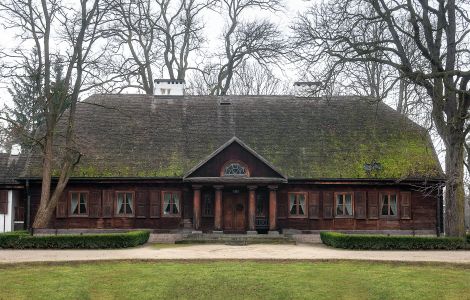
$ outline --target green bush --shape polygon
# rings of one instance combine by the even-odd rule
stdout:
[[[149,238],[150,232],[142,230],[143,231],[133,231],[125,233],[86,234],[79,235],[77,234],[52,235],[36,236],[32,236],[25,232],[16,232],[0,234],[0,248],[27,249],[97,249],[134,247],[146,243]]]
[[[445,237],[402,236],[373,235],[371,234],[346,234],[335,232],[321,232],[320,236],[323,243],[331,247],[348,249],[381,250],[392,250],[396,249],[407,250],[417,250],[440,249],[451,250],[465,248],[465,241],[463,238]]]

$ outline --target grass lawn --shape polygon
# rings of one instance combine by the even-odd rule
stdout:
[[[218,261],[220,262],[109,262],[54,265],[25,265],[0,267],[0,299],[192,299],[358,299],[470,299],[470,271],[469,267],[449,266],[415,265],[357,262],[269,262]]]

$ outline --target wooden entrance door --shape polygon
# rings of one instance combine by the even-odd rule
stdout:
[[[246,204],[246,193],[242,192],[235,194],[231,191],[227,191],[223,196],[224,231],[242,232],[246,231],[246,213],[247,209]]]

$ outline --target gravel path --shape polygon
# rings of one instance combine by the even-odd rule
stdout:
[[[459,263],[470,264],[470,251],[358,251],[334,249],[319,244],[309,245],[305,244],[295,245],[269,245],[258,245],[239,246],[217,245],[194,245],[183,247],[157,249],[149,245],[137,248],[112,250],[0,250],[0,264],[27,262],[72,261],[111,260],[147,259],[162,260],[186,260],[209,259],[271,259],[286,260],[290,259],[309,260],[343,259],[348,260],[402,261]]]

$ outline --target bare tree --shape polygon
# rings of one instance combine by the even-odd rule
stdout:
[[[211,64],[210,71],[217,70],[217,81],[210,89],[210,94],[215,95],[226,95],[230,88],[236,69],[244,62],[250,58],[254,60],[259,64],[264,65],[275,64],[282,55],[284,50],[284,42],[281,33],[275,24],[267,20],[262,20],[246,21],[242,19],[242,14],[250,9],[262,9],[268,11],[278,11],[281,7],[280,0],[221,0],[221,8],[224,14],[226,14],[228,21],[226,28],[223,34],[223,40],[224,46],[222,52],[218,55],[220,63],[215,64]],[[206,77],[211,77],[211,74],[205,74]]]
[[[249,61],[244,61],[234,72],[232,82],[227,94],[232,95],[284,95],[292,92],[288,82],[282,80],[275,75],[272,70],[263,65],[260,65],[255,62]],[[217,79],[216,74],[217,66],[212,66],[208,65],[203,72],[195,72],[188,82],[187,94],[194,95],[208,95],[210,92],[210,87],[217,84]]]
[[[426,92],[430,102],[432,119],[435,127],[445,144],[446,152],[445,166],[446,180],[446,222],[445,231],[448,236],[464,236],[464,191],[463,178],[464,146],[465,138],[470,129],[467,123],[470,103],[470,96],[468,84],[470,77],[468,58],[470,54],[468,45],[470,19],[468,15],[468,4],[461,0],[457,5],[456,0],[431,2],[424,0],[415,1],[355,0],[332,0],[314,7],[301,17],[294,28],[297,37],[296,44],[300,49],[298,54],[311,65],[327,59],[329,72],[346,62],[375,62],[393,67],[404,78],[414,85],[422,87]],[[386,23],[383,35],[380,39],[371,41],[357,38],[363,31],[372,32],[370,27],[378,23]],[[416,52],[412,53],[406,50],[406,45],[411,42],[415,46]],[[373,11],[373,15],[363,14],[367,10]],[[376,53],[384,54],[378,57],[372,55]]]
[[[121,80],[122,84],[118,87],[118,91],[128,88],[135,88],[143,90],[147,94],[152,94],[154,89],[153,82],[156,73],[164,71],[159,69],[162,64],[171,79],[184,79],[189,66],[190,54],[199,49],[204,40],[202,36],[203,25],[199,19],[200,13],[216,0],[108,0],[113,8],[109,17],[108,36],[114,46],[110,59],[106,64],[109,69],[109,73],[113,74]]]
[[[159,26],[162,33],[161,41],[164,46],[164,59],[166,68],[171,79],[185,79],[186,73],[189,67],[188,57],[191,52],[199,50],[204,40],[201,33],[204,28],[203,23],[198,19],[201,12],[218,2],[215,0],[207,0],[203,1],[189,0],[181,0],[177,9],[173,16],[169,12],[170,0],[154,0],[159,4],[162,17],[162,24]]]
[[[233,95],[273,95],[288,94],[290,91],[288,84],[275,76],[271,70],[254,62],[254,63],[245,60],[235,72],[234,78],[230,88],[229,93]]]
[[[385,53],[381,51],[377,51],[366,55],[370,59],[362,61],[337,61],[333,63],[338,66],[334,68],[336,73],[334,78],[331,74],[328,78],[332,78],[326,83],[331,84],[331,79],[335,78],[336,83],[335,92],[339,94],[352,92],[356,95],[366,96],[380,100],[384,100],[395,86],[397,82],[398,72],[390,66],[381,63],[376,60],[381,59],[386,59]],[[380,42],[384,37],[386,26],[385,22],[376,22],[368,26],[368,28],[361,28],[357,30],[357,34],[351,36],[351,40],[355,43],[360,43],[365,41],[372,42]],[[312,75],[316,77],[325,75],[314,71]],[[364,13],[368,16],[374,15],[370,9]],[[364,26],[364,24],[357,24],[357,26]]]
[[[158,32],[156,27],[156,23],[161,17],[160,13],[152,6],[153,0],[147,0],[130,1],[122,0],[114,0],[110,2],[112,8],[107,16],[107,38],[114,47],[110,51],[109,60],[104,67],[108,68],[108,73],[115,75],[123,79],[122,84],[116,86],[119,92],[127,88],[133,88],[142,89],[146,94],[153,94],[153,74],[158,65],[161,48],[156,43]]]
[[[198,67],[196,71],[192,73],[188,80],[188,84],[186,89],[186,93],[190,95],[207,95],[211,94],[211,88],[217,85],[217,74],[219,66],[220,65],[216,64],[207,63],[201,67]]]
[[[44,228],[48,226],[58,201],[72,173],[75,166],[81,158],[81,154],[74,144],[74,118],[76,107],[82,87],[89,77],[87,71],[87,67],[99,58],[99,54],[94,55],[93,46],[99,37],[99,29],[104,11],[99,0],[81,0],[79,5],[64,5],[61,1],[37,0],[8,0],[0,3],[0,17],[5,27],[19,33],[19,45],[11,51],[1,53],[4,66],[8,68],[8,76],[17,76],[17,72],[22,60],[28,57],[29,49],[27,45],[33,45],[35,49],[38,63],[37,69],[40,76],[41,92],[37,100],[44,112],[44,123],[42,135],[36,137],[37,142],[42,150],[43,157],[42,168],[42,184],[40,205],[32,228]],[[59,122],[64,122],[66,126],[62,136],[63,143],[58,151],[54,144],[58,143],[57,134]],[[56,166],[60,170],[56,185],[52,186],[52,172]],[[63,66],[63,72],[54,78],[54,69],[58,65]],[[60,157],[58,166],[53,164],[56,157]],[[69,109],[64,111],[65,105],[70,105]]]

